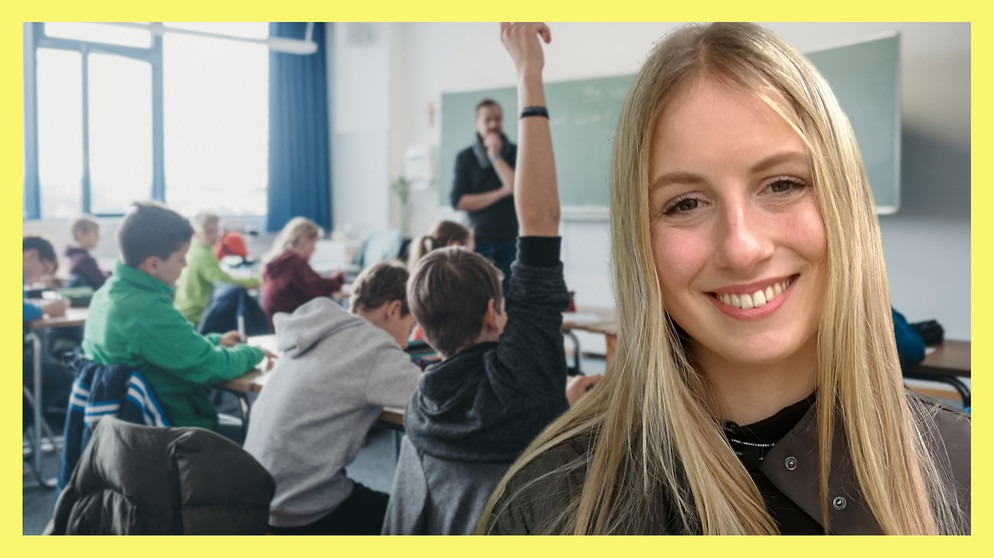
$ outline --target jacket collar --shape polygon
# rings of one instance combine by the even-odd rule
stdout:
[[[120,281],[128,283],[138,288],[170,296],[174,293],[174,289],[142,271],[129,266],[120,261],[115,263],[114,276]]]
[[[820,490],[817,415],[817,405],[812,405],[799,423],[769,450],[760,468],[775,487],[823,526]],[[882,530],[861,493],[841,426],[837,424],[833,435],[828,486],[827,505],[830,531],[835,535],[882,534]]]

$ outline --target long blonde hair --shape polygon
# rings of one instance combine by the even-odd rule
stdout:
[[[294,217],[288,221],[274,239],[272,247],[262,258],[262,265],[264,266],[298,244],[302,240],[308,238],[320,237],[323,233],[323,229],[310,219],[303,217]]]
[[[548,533],[646,533],[651,529],[662,498],[685,532],[711,534],[777,534],[757,488],[725,439],[712,390],[690,361],[677,328],[665,312],[650,246],[648,198],[650,139],[665,100],[682,84],[706,76],[757,94],[793,126],[810,150],[815,191],[826,229],[829,273],[818,335],[817,421],[822,525],[829,532],[827,502],[830,455],[835,428],[842,428],[862,494],[883,532],[891,534],[960,533],[969,528],[957,510],[956,496],[934,461],[912,416],[902,383],[894,340],[880,232],[866,175],[851,126],[826,82],[803,56],[771,32],[755,24],[722,23],[681,28],[655,47],[633,82],[620,115],[611,159],[611,239],[618,331],[616,358],[598,388],[542,433],[509,470],[489,502],[480,525],[481,532],[525,490],[505,493],[510,479],[536,457],[557,446],[579,440],[590,448],[587,454],[540,477],[585,471],[580,490],[539,528]]]
[[[413,270],[417,262],[428,253],[435,249],[447,247],[453,242],[466,247],[472,237],[472,231],[464,225],[448,220],[442,220],[429,232],[417,238],[412,242],[408,262],[408,269]]]

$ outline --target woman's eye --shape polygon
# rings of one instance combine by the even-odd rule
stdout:
[[[666,206],[663,211],[663,215],[671,215],[690,212],[700,207],[701,203],[699,199],[691,197],[682,197],[675,200]]]
[[[779,178],[770,183],[768,187],[773,194],[786,194],[796,190],[803,189],[806,185],[805,183],[797,179],[787,178]]]

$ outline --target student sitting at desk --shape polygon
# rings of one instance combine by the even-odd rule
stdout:
[[[562,314],[569,302],[560,259],[559,204],[549,124],[542,87],[522,82],[518,103],[526,109],[519,125],[519,149],[514,199],[521,233],[505,306],[500,271],[483,255],[459,248],[444,248],[428,253],[414,269],[408,291],[412,309],[429,343],[444,359],[428,366],[407,406],[404,421],[405,432],[383,533],[392,534],[469,534],[474,531],[491,491],[524,448],[549,424],[569,408],[599,377],[579,377],[567,388],[566,364],[561,330]]]
[[[47,276],[52,276],[58,268],[58,261],[52,244],[44,238],[37,236],[25,236],[22,240],[22,285],[32,285],[37,283]],[[36,303],[30,302],[22,296],[23,301],[22,318],[23,323],[39,319],[46,315],[53,317],[64,316],[69,303],[63,299],[58,299]]]
[[[201,336],[172,303],[173,287],[186,263],[185,258],[193,231],[188,221],[176,212],[153,202],[137,202],[125,216],[117,232],[118,249],[121,258],[107,282],[92,298],[84,332],[83,346],[86,358],[98,363],[132,366],[144,375],[154,390],[173,425],[218,429],[218,414],[208,394],[208,388],[248,372],[266,356],[265,350],[242,344],[239,332]],[[225,428],[218,431],[237,441],[241,437],[239,432]]]
[[[58,267],[58,261],[52,244],[47,240],[38,236],[27,236],[22,239],[23,273],[22,284],[34,284],[55,273]],[[64,407],[70,393],[73,379],[72,375],[50,358],[42,358],[42,379],[43,409],[58,409],[58,414],[51,419],[64,418]],[[25,327],[29,322],[47,317],[59,317],[65,315],[68,305],[66,299],[58,299],[47,301],[30,302],[22,296],[22,323]],[[22,380],[25,385],[32,385],[34,356],[32,344],[25,343],[22,357]]]
[[[262,307],[269,319],[271,330],[273,326],[273,316],[278,312],[292,313],[301,305],[316,297],[329,296],[341,290],[344,280],[344,273],[338,272],[325,279],[311,268],[309,261],[323,232],[317,224],[305,217],[295,217],[286,224],[274,240],[273,247],[263,258],[263,267]]]
[[[389,495],[369,489],[346,476],[345,467],[355,459],[366,433],[387,406],[403,407],[417,384],[421,372],[402,349],[415,322],[408,308],[406,291],[407,271],[400,263],[380,262],[362,271],[353,284],[349,314],[330,298],[318,298],[301,306],[291,315],[280,313],[275,318],[277,338],[282,357],[255,403],[244,447],[276,478],[277,490],[270,509],[270,529],[279,534],[379,534]]]
[[[408,261],[408,269],[413,270],[418,262],[426,255],[432,251],[441,248],[455,246],[462,247],[474,251],[474,242],[472,232],[468,227],[452,221],[442,220],[431,231],[413,241]],[[419,325],[415,327],[411,335],[411,341],[419,341],[424,339],[423,333]]]
[[[100,229],[99,224],[93,217],[85,215],[74,219],[70,227],[74,244],[67,246],[64,255],[69,261],[70,287],[88,286],[95,290],[99,289],[107,279],[108,272],[101,270],[96,261],[89,252],[98,245],[100,238]]]
[[[195,326],[199,324],[217,283],[222,282],[246,288],[254,288],[260,285],[259,279],[255,277],[240,279],[231,276],[222,269],[214,253],[214,245],[218,242],[220,217],[215,214],[203,212],[193,216],[192,223],[195,232],[189,251],[186,256],[187,265],[180,277],[176,292],[175,305],[186,318]]]

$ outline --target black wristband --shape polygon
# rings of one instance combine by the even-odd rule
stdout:
[[[548,119],[549,115],[547,108],[542,106],[529,106],[522,109],[520,113],[519,118],[524,118],[534,116],[540,116],[544,117]]]

